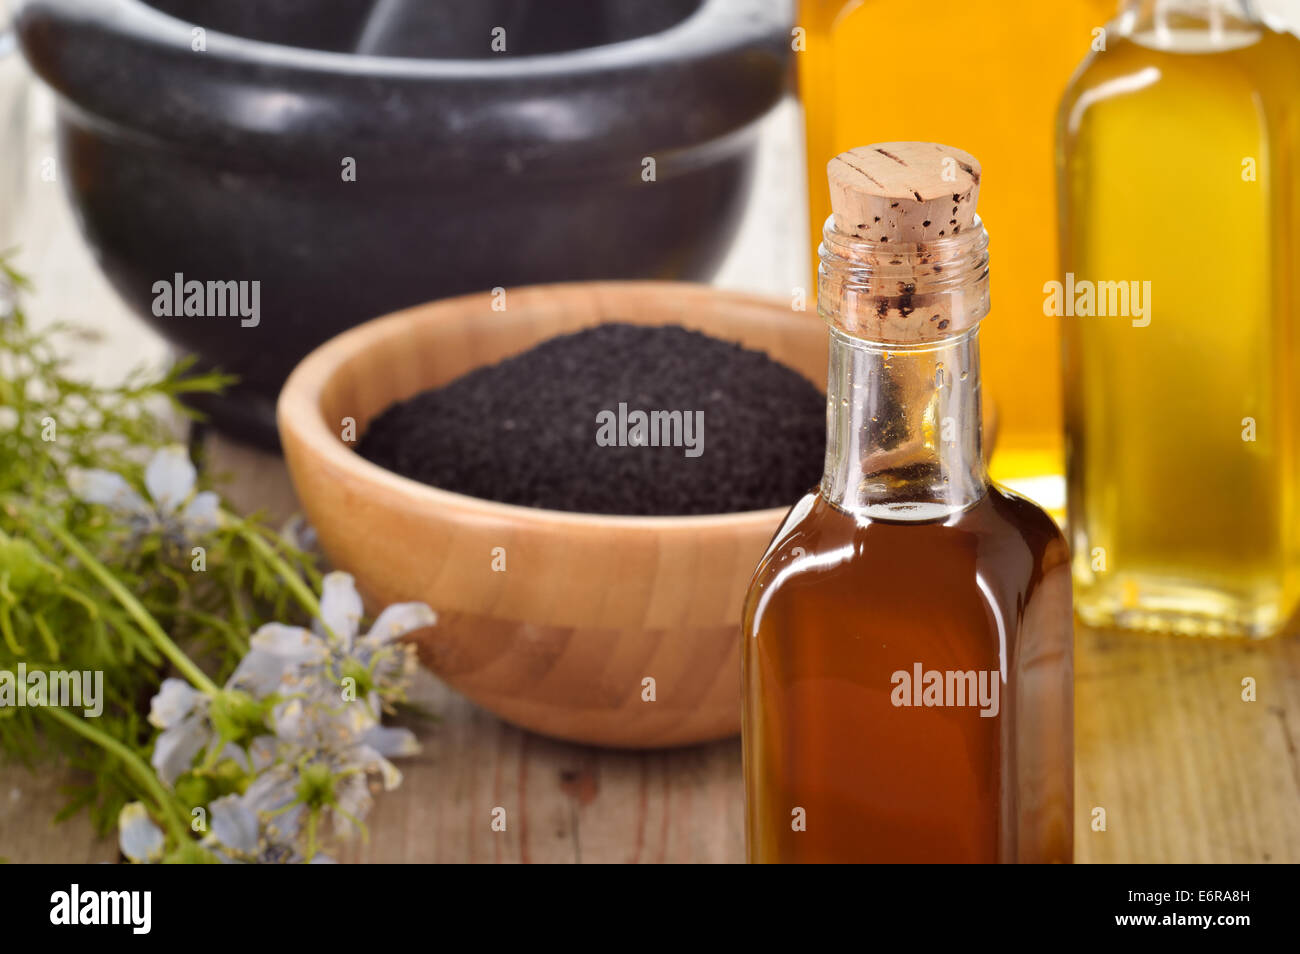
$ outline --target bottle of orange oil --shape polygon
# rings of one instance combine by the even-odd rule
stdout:
[[[1300,39],[1266,25],[1247,0],[1133,0],[1078,72],[1060,107],[1061,264],[1054,309],[1064,316],[1069,528],[1080,616],[1090,624],[1203,635],[1262,637],[1280,632],[1300,607],[1300,174]]]
[[[1072,624],[1068,547],[1052,519],[1034,504],[989,482],[981,449],[979,327],[989,308],[988,237],[977,214],[980,163],[961,150],[932,143],[899,142],[852,149],[828,164],[832,209],[820,246],[819,311],[829,325],[828,443],[822,484],[794,507],[760,563],[747,595],[742,638],[744,754],[749,858],[756,862],[1069,862],[1072,858]]]
[[[961,145],[999,173],[980,200],[986,221],[1013,224],[997,231],[998,267],[991,280],[999,317],[985,332],[984,387],[995,406],[999,423],[997,447],[990,464],[994,475],[1053,510],[1064,505],[1059,361],[1044,359],[1059,352],[1059,319],[1043,315],[1042,289],[1056,269],[1053,143],[1055,109],[1074,69],[1114,12],[1114,0],[799,0],[798,24],[806,30],[805,49],[795,55],[805,119],[812,257],[829,210],[821,172],[832,157],[850,147],[875,139],[938,138]],[[903,45],[917,44],[909,68],[900,68]]]

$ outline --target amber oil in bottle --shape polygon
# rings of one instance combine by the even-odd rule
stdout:
[[[845,152],[828,165],[833,211],[823,231],[818,308],[830,327],[827,457],[822,483],[793,508],[758,566],[746,600],[742,639],[743,720],[748,856],[753,862],[1069,862],[1072,857],[1072,625],[1068,549],[1053,521],[1034,504],[989,482],[981,449],[979,321],[988,311],[988,238],[975,211],[981,169],[972,155],[932,143],[886,143]]]

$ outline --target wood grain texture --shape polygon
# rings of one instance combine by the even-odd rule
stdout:
[[[19,767],[0,763],[0,863],[67,863],[71,864],[115,862],[119,856],[116,840],[97,838],[87,814],[82,813],[56,825],[52,819],[68,798],[63,788],[78,779],[73,771],[43,767],[31,773]]]
[[[1076,639],[1076,860],[1086,862],[1300,862],[1300,645],[1294,632],[1261,642],[1199,640],[1080,629]],[[1107,831],[1093,832],[1088,817],[1095,807],[1106,808]],[[1242,679],[1254,678],[1258,694],[1256,702],[1242,701]]]

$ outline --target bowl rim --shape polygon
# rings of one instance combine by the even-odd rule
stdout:
[[[302,359],[287,378],[276,404],[276,421],[286,453],[293,442],[284,438],[289,430],[309,455],[348,474],[355,482],[376,486],[401,497],[406,505],[439,508],[444,512],[467,513],[493,520],[543,528],[568,525],[586,529],[613,528],[661,533],[679,530],[699,532],[715,528],[769,529],[778,525],[796,502],[779,507],[715,514],[665,515],[594,514],[503,503],[435,487],[390,471],[362,457],[354,448],[344,444],[327,425],[320,407],[321,393],[343,363],[365,349],[368,343],[382,339],[389,328],[401,325],[420,312],[424,321],[437,321],[472,300],[490,301],[494,293],[486,291],[439,299],[370,319],[327,340]],[[561,293],[601,287],[657,294],[716,295],[745,306],[772,307],[782,299],[689,282],[632,280],[601,280],[527,285],[514,289],[516,294],[526,291]]]
[[[15,13],[31,14],[25,7],[39,6],[115,32],[144,47],[163,48],[163,37],[188,45],[191,29],[202,28],[209,45],[216,40],[212,58],[289,73],[359,75],[378,79],[411,78],[486,81],[527,79],[556,73],[601,74],[625,68],[628,53],[636,54],[638,65],[663,66],[682,54],[705,57],[770,39],[790,19],[775,12],[767,0],[700,0],[694,11],[660,31],[587,47],[507,58],[426,58],[317,49],[261,40],[204,26],[154,6],[146,0],[27,0]],[[655,41],[666,36],[672,44]]]
[[[520,161],[529,169],[576,170],[595,160],[619,161],[701,148],[732,136],[747,142],[755,123],[785,96],[789,81],[791,16],[768,0],[704,0],[694,12],[661,32],[555,53],[473,59],[399,57],[294,47],[205,28],[204,55],[191,53],[192,24],[139,0],[21,0],[13,22],[28,65],[60,96],[60,122],[71,119],[152,148],[178,149],[201,163],[223,165],[233,156],[265,166],[319,162],[322,150],[362,141],[394,168],[415,167],[438,179],[504,169],[513,176]],[[692,122],[683,123],[681,109],[626,108],[617,97],[619,89],[633,89],[636,103],[691,103]],[[138,61],[149,69],[122,67]]]

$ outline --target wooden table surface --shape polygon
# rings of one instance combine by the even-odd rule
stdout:
[[[1080,862],[1300,862],[1300,641],[1290,636],[1254,643],[1135,635],[1078,628],[1076,642],[1076,860]],[[744,858],[741,762],[738,739],[664,752],[608,751],[550,740],[516,729],[470,703],[428,674],[422,674],[414,698],[440,717],[437,723],[411,724],[423,742],[423,753],[399,763],[406,777],[400,789],[380,796],[369,821],[369,840],[348,845],[342,860],[371,862],[740,862]],[[0,790],[0,855],[11,861],[114,859],[115,845],[94,840],[83,818],[51,828],[52,797],[61,778],[11,773]],[[279,515],[293,510],[292,492],[279,459],[216,439],[208,447],[217,469],[241,475],[228,491],[237,505],[263,507]],[[506,832],[492,831],[492,814],[498,806],[506,811]],[[1242,681],[1254,679],[1258,701],[1242,701]],[[1091,830],[1095,808],[1105,808],[1106,831]]]

